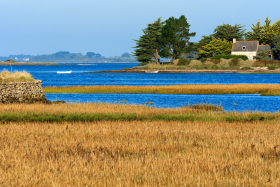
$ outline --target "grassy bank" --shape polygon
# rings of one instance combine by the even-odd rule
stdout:
[[[27,82],[34,81],[34,80],[31,74],[25,71],[16,71],[12,73],[6,70],[5,70],[1,72],[0,73],[0,83],[3,82]]]
[[[169,94],[250,94],[273,95],[280,95],[280,84],[243,84],[221,85],[216,85],[210,84],[208,85],[179,85],[157,86],[89,86],[67,87],[47,87],[43,88],[44,93],[148,93]]]
[[[242,113],[234,112],[215,112],[224,110],[220,107],[214,107],[210,105],[197,105],[186,107],[171,109],[154,108],[145,106],[129,105],[106,104],[102,103],[88,103],[86,104],[74,104],[52,105],[44,105],[40,104],[28,105],[19,105],[15,104],[7,105],[2,105],[0,111],[0,122],[4,124],[11,122],[43,122],[47,123],[58,122],[87,122],[110,121],[158,121],[162,120],[167,121],[178,121],[184,122],[191,121],[214,122],[253,122],[257,121],[268,122],[278,122],[280,119],[280,113],[247,112]]]

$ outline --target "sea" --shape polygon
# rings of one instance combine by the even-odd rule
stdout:
[[[155,74],[143,73],[96,73],[99,71],[116,70],[135,67],[138,63],[61,63],[58,65],[44,65],[0,66],[0,71],[6,70],[13,71],[28,71],[36,79],[42,80],[42,87],[53,86],[59,87],[74,86],[107,85],[130,85],[135,86],[158,85],[170,85],[193,84],[241,84],[245,83],[250,84],[280,84],[280,74],[253,74],[231,73],[159,73]],[[237,112],[250,111],[277,112],[280,110],[280,96],[261,96],[258,94],[241,94],[219,95],[212,94],[210,95],[172,94],[54,94],[50,93],[45,95],[50,101],[63,100],[69,103],[85,103],[89,102],[104,103],[127,104],[145,105],[160,108],[175,108],[193,105],[194,104],[213,104],[222,106],[227,111],[239,111]],[[69,74],[58,74],[57,71],[73,71]]]

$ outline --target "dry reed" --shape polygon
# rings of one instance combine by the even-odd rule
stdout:
[[[0,73],[0,82],[25,82],[34,81],[34,80],[31,74],[25,71],[16,71],[12,73],[6,70],[5,70]]]
[[[280,123],[244,123],[206,122],[167,122],[163,121],[155,122],[103,122],[94,123],[66,123],[60,124],[26,123],[22,124],[12,123],[1,126],[0,133],[1,140],[0,147],[0,185],[5,186],[280,186],[280,169],[279,165],[280,151],[279,143]]]
[[[265,93],[280,93],[280,84],[241,84],[221,85],[209,84],[207,85],[178,85],[156,86],[88,86],[66,87],[46,87],[42,89],[46,93],[148,93],[169,94],[261,94],[265,95]]]

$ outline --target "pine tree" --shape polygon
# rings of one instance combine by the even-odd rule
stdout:
[[[144,35],[140,36],[140,40],[133,40],[135,41],[137,46],[133,48],[135,48],[133,55],[136,56],[137,61],[147,63],[153,59],[155,59],[157,64],[159,64],[159,60],[160,58],[159,53],[161,44],[160,43],[161,30],[163,26],[164,22],[161,21],[161,18],[158,18],[158,20],[151,24],[148,24],[148,27],[144,29],[143,30]]]
[[[196,35],[195,31],[192,33],[188,32],[191,30],[189,28],[190,26],[187,21],[186,17],[183,15],[178,19],[172,17],[165,21],[166,23],[162,29],[162,34],[161,39],[162,49],[160,52],[161,56],[169,58],[172,57],[172,60],[179,58],[180,54],[185,52],[186,50],[186,43],[188,43],[191,36],[192,37]]]
[[[252,41],[257,40],[259,41],[263,33],[262,28],[260,21],[260,18],[257,23],[254,25],[253,23],[251,28],[252,30],[252,32],[250,31],[246,33],[246,40],[250,40]]]

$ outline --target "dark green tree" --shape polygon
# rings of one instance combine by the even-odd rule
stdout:
[[[92,58],[96,55],[95,54],[94,52],[87,52],[86,55],[87,56],[90,58]]]
[[[194,44],[194,46],[195,46],[199,49],[200,49],[204,46],[210,43],[213,37],[214,36],[210,35],[208,36],[202,36],[202,38],[199,42]]]
[[[168,58],[172,57],[172,61],[180,57],[180,54],[186,52],[186,45],[189,41],[190,37],[192,37],[196,35],[196,33],[194,32],[190,33],[189,25],[185,16],[183,14],[179,19],[172,17],[166,20],[165,23],[166,23],[162,29],[161,42],[161,46],[162,50],[160,51],[160,55],[164,57]]]
[[[124,53],[120,56],[123,57],[130,58],[130,54],[128,53]]]
[[[252,30],[253,31],[248,31],[245,35],[246,40],[250,40],[252,41],[257,40],[259,41],[263,33],[262,28],[260,21],[260,18],[256,24],[252,24],[251,28]]]
[[[245,33],[245,29],[243,29],[244,26],[239,25],[241,24],[236,24],[233,26],[229,24],[222,24],[224,25],[217,26],[217,27],[214,31],[214,32],[212,36],[219,39],[225,40],[229,42],[232,42],[234,37],[235,38],[238,40],[243,40]]]
[[[137,46],[133,48],[135,48],[133,55],[134,56],[136,57],[137,61],[144,63],[147,63],[153,59],[155,59],[157,64],[159,64],[159,60],[160,58],[159,53],[161,44],[160,37],[162,33],[161,32],[164,23],[161,20],[161,18],[158,18],[158,20],[151,24],[148,24],[148,27],[144,29],[143,30],[144,35],[140,36],[140,40],[133,40],[135,41]]]
[[[273,54],[273,58],[276,59],[280,60],[280,35],[275,35],[274,37],[273,35],[272,42],[272,43],[274,46],[272,50]]]

